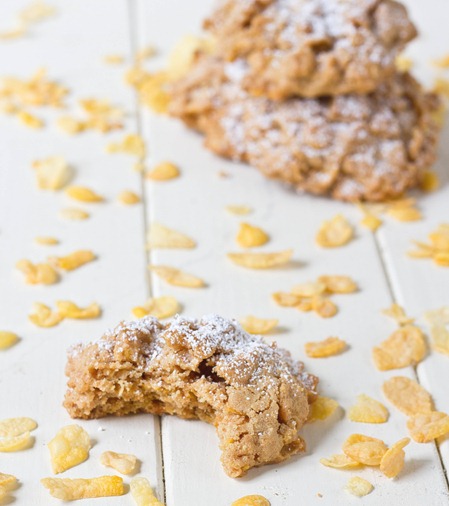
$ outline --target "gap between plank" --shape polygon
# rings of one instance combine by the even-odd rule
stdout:
[[[393,303],[397,303],[400,298],[395,288],[392,275],[393,269],[390,264],[385,253],[377,232],[373,232],[373,237],[380,261],[389,292]],[[448,471],[445,466],[441,453],[438,441],[436,439],[434,443],[440,464],[444,481],[449,491],[449,484]],[[420,384],[420,379],[417,371],[417,367],[414,365],[413,370],[416,381]]]
[[[149,265],[151,257],[151,252],[147,246],[147,236],[150,226],[148,217],[150,216],[151,210],[147,198],[147,194],[145,188],[145,180],[143,171],[140,176],[140,190],[142,202],[143,224],[143,231],[142,229],[144,247],[145,265],[146,266],[144,275],[146,280],[147,292],[148,297],[153,297],[153,277],[147,266]],[[139,14],[140,10],[137,0],[125,0],[127,4],[128,20],[128,28],[130,41],[131,55],[134,62],[140,47],[141,35],[138,21],[140,18]],[[158,488],[160,498],[165,505],[166,499],[165,466],[164,457],[162,431],[162,423],[161,416],[151,415],[155,418],[156,424],[156,443],[157,459],[160,464],[158,471]],[[136,131],[143,139],[143,133],[141,104],[137,92],[134,92],[134,112],[136,124]],[[147,162],[146,158],[141,162]]]

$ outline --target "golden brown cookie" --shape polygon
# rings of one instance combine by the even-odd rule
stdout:
[[[75,418],[95,418],[141,412],[178,415],[183,418],[203,420],[215,426],[219,437],[224,469],[230,477],[240,477],[253,467],[282,461],[304,450],[304,443],[298,433],[308,417],[309,403],[315,396],[317,378],[305,372],[302,363],[294,361],[286,351],[265,343],[261,337],[248,334],[234,321],[211,315],[198,320],[177,317],[170,323],[163,324],[151,316],[135,322],[123,322],[94,343],[76,346],[70,351],[67,365],[68,387],[64,404],[70,415]]]
[[[205,27],[217,38],[218,55],[229,62],[237,61],[242,69],[242,87],[254,95],[267,97],[277,100],[294,96],[311,97],[346,94],[365,94],[371,92],[395,71],[395,59],[404,46],[418,34],[403,5],[393,0],[225,0],[205,23]]]
[[[348,201],[381,201],[401,196],[405,191],[418,185],[424,173],[435,161],[439,128],[432,117],[438,106],[437,96],[425,92],[410,74],[397,73],[388,81],[379,86],[375,93],[366,96],[349,95],[312,99],[294,98],[280,102],[250,95],[240,86],[244,74],[239,61],[227,63],[213,56],[201,56],[186,76],[171,86],[171,114],[181,119],[188,125],[204,133],[206,137],[206,146],[219,155],[253,165],[267,176],[288,183],[298,190]]]

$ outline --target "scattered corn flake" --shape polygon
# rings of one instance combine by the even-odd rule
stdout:
[[[57,126],[63,131],[68,134],[73,135],[80,133],[86,130],[88,125],[85,121],[81,120],[68,116],[62,116],[57,119]]]
[[[140,477],[131,479],[130,486],[131,494],[137,506],[165,506],[156,498],[149,482],[146,478]]]
[[[96,255],[90,250],[79,250],[62,257],[51,257],[49,260],[57,267],[66,271],[71,271],[76,269],[96,259]]]
[[[382,311],[383,314],[394,319],[400,326],[408,325],[413,323],[414,319],[407,316],[404,309],[399,304],[393,303],[389,308]]]
[[[157,48],[153,45],[147,45],[147,46],[141,49],[136,53],[135,58],[136,62],[141,62],[147,59],[153,58],[157,53]]]
[[[382,371],[403,368],[411,365],[415,365],[422,361],[427,353],[427,345],[422,331],[418,328],[412,325],[405,325],[396,331],[387,339],[378,346],[373,348],[373,356],[374,362],[377,368]]]
[[[443,56],[434,60],[433,61],[432,63],[436,66],[442,68],[449,68],[449,54],[447,54]]]
[[[101,464],[105,466],[110,467],[123,474],[127,475],[132,474],[136,471],[137,465],[137,459],[134,455],[128,454],[117,453],[112,451],[106,451],[101,454],[100,459]]]
[[[317,314],[323,318],[329,318],[334,316],[338,313],[338,308],[335,303],[330,300],[329,298],[320,296],[316,296],[311,299],[312,308]]]
[[[364,204],[358,203],[357,206],[363,214],[363,218],[360,222],[362,226],[374,232],[384,223],[379,217],[374,206],[368,206]]]
[[[144,158],[146,154],[146,146],[143,138],[138,134],[128,134],[119,142],[113,142],[107,145],[107,152],[112,153],[125,153],[140,158]]]
[[[247,268],[256,269],[268,269],[284,265],[289,263],[293,255],[293,251],[292,249],[273,253],[228,253],[227,256],[231,261],[237,265]]]
[[[328,458],[324,458],[320,459],[320,463],[325,466],[338,469],[352,469],[360,467],[359,463],[346,455],[342,454],[335,454]]]
[[[54,497],[64,501],[72,501],[81,499],[102,497],[119,496],[123,495],[125,492],[122,478],[117,476],[102,476],[102,477],[83,479],[55,478],[45,478],[41,480],[42,485],[49,490],[50,494]]]
[[[33,129],[40,129],[44,127],[44,121],[39,118],[36,116],[26,111],[23,110],[19,112],[17,116],[20,122],[26,126]]]
[[[312,311],[313,307],[313,299],[311,298],[300,298],[298,304],[294,307],[298,310],[304,312],[308,312]]]
[[[17,24],[15,27],[4,31],[0,32],[0,41],[7,41],[17,39],[25,36],[27,32],[27,28],[22,24]]]
[[[357,284],[351,277],[342,275],[325,275],[318,278],[318,282],[324,283],[327,291],[332,294],[345,294],[357,292],[358,288]]]
[[[29,284],[40,284],[49,285],[57,283],[59,280],[59,275],[55,269],[50,264],[46,263],[42,263],[34,264],[28,260],[22,259],[16,263],[16,268],[24,274],[26,283]]]
[[[433,192],[439,188],[440,184],[439,178],[437,173],[433,171],[429,170],[423,174],[422,179],[420,185],[420,187],[424,192],[429,193]]]
[[[399,475],[402,470],[404,466],[405,457],[405,453],[403,449],[406,446],[410,443],[410,438],[403,438],[389,448],[382,458],[380,465],[380,470],[383,474],[389,478],[394,478]]]
[[[432,339],[432,343],[433,349],[438,352],[444,354],[449,355],[449,332],[447,328],[443,325],[433,325],[430,330],[430,334]]]
[[[170,100],[170,96],[166,90],[166,87],[169,82],[169,77],[167,72],[163,71],[152,73],[145,71],[138,63],[127,72],[125,78],[127,83],[134,87],[136,90],[142,103],[150,108],[157,113],[165,113],[168,109]]]
[[[301,301],[301,297],[298,296],[290,293],[282,292],[277,292],[272,295],[272,296],[274,300],[279,306],[284,307],[295,307],[299,305]]]
[[[176,45],[169,56],[167,71],[170,79],[175,80],[185,75],[190,69],[194,63],[198,55],[202,53],[210,54],[215,46],[215,40],[211,38],[200,37],[192,35],[185,35]]]
[[[337,337],[330,337],[322,341],[311,342],[305,343],[305,351],[307,356],[311,358],[324,358],[337,355],[341,353],[347,349],[347,343],[339,338]]]
[[[52,327],[58,325],[64,318],[57,312],[52,311],[51,308],[44,304],[40,303],[34,303],[33,305],[31,314],[28,317],[31,322],[37,326],[41,327],[46,328]]]
[[[399,54],[396,58],[395,62],[397,70],[400,72],[406,72],[410,71],[413,66],[413,60],[410,58],[402,54]]]
[[[424,314],[426,320],[431,326],[436,325],[444,325],[449,324],[449,306],[445,306],[440,308],[436,310],[429,311]]]
[[[105,199],[94,191],[87,187],[81,186],[71,186],[65,189],[66,195],[74,200],[81,201],[79,202],[94,203],[103,202]]]
[[[352,422],[369,423],[386,423],[389,417],[389,413],[386,407],[381,403],[364,394],[362,394],[357,396],[357,403],[348,410],[348,417]]]
[[[124,63],[126,58],[122,55],[118,54],[110,54],[105,56],[104,56],[103,60],[105,64],[115,65],[119,65]]]
[[[326,397],[322,396],[318,396],[310,406],[310,409],[308,418],[308,422],[314,422],[318,420],[324,420],[332,416],[339,406],[338,402],[331,398]]]
[[[345,490],[352,495],[359,497],[363,497],[369,494],[374,490],[374,486],[368,481],[358,476],[354,476],[348,480],[346,485]]]
[[[395,376],[384,382],[382,389],[385,396],[395,407],[407,415],[415,415],[421,413],[430,413],[433,409],[433,403],[430,394],[420,385],[415,381],[409,378],[401,376]]]
[[[57,309],[59,313],[63,318],[74,319],[88,319],[97,318],[101,316],[101,310],[100,306],[96,303],[91,304],[85,308],[81,308],[73,302],[69,301],[57,301],[56,303]]]
[[[119,202],[125,205],[133,205],[139,203],[141,200],[139,196],[135,192],[127,190],[124,190],[119,194],[118,199]]]
[[[152,223],[148,235],[148,248],[164,248],[187,249],[191,249],[196,247],[196,241],[182,233],[157,223]]]
[[[78,425],[69,425],[60,429],[52,440],[48,444],[53,472],[56,474],[63,472],[83,462],[88,459],[91,446],[90,438],[88,433],[83,428]]]
[[[347,438],[343,445],[343,452],[348,456],[361,464],[369,466],[378,466],[387,450],[387,447],[384,442],[378,439],[360,434],[353,434]]]
[[[267,233],[260,228],[244,222],[240,224],[240,227],[236,237],[236,241],[239,246],[243,248],[249,248],[261,246],[267,243],[270,239]]]
[[[446,413],[433,411],[429,413],[419,413],[411,416],[407,422],[407,427],[412,438],[419,443],[426,443],[434,440],[449,433],[449,417]]]
[[[0,350],[3,350],[9,348],[18,342],[18,335],[12,332],[0,330]]]
[[[150,170],[146,171],[145,178],[155,181],[165,181],[169,180],[174,179],[180,176],[180,171],[177,165],[171,162],[165,161],[157,164]]]
[[[251,214],[252,210],[252,208],[248,206],[242,205],[228,205],[227,207],[226,205],[226,210],[231,214],[239,216],[242,216]]]
[[[161,296],[159,297],[151,298],[142,306],[133,308],[132,312],[135,317],[140,318],[149,315],[161,319],[169,318],[180,312],[181,308],[180,304],[174,297],[168,296]]]
[[[19,15],[19,19],[26,25],[35,24],[55,15],[57,11],[53,5],[48,4],[41,0],[36,0],[32,2],[21,11]]]
[[[447,252],[439,252],[435,253],[434,257],[434,261],[436,265],[443,267],[449,267],[449,251]]]
[[[34,243],[41,245],[50,246],[57,245],[59,244],[59,240],[57,238],[49,236],[39,236],[34,239]]]
[[[270,333],[274,329],[275,329],[279,322],[279,320],[275,319],[266,319],[258,318],[254,316],[247,316],[239,321],[241,325],[245,331],[251,334],[266,334]]]
[[[449,97],[449,80],[442,77],[439,77],[435,79],[435,80],[433,89],[436,93],[446,97]]]
[[[6,490],[15,485],[16,485],[18,480],[15,476],[3,473],[0,472],[0,491],[1,492],[1,487],[4,487]],[[1,493],[0,493],[0,500],[2,496]]]
[[[417,221],[422,220],[422,214],[418,209],[411,207],[402,208],[398,207],[398,208],[393,207],[393,208],[388,209],[387,214],[398,221],[405,222]]]
[[[51,190],[56,191],[64,187],[69,181],[71,174],[71,170],[66,160],[60,156],[54,156],[43,159],[34,161],[32,166],[36,174],[38,189]]]
[[[124,112],[120,107],[114,106],[108,100],[92,98],[79,100],[79,104],[83,112],[86,116],[84,123],[86,129],[91,129],[96,130],[102,133],[106,133],[114,130],[123,128],[123,122]]]
[[[20,451],[24,449],[29,448],[33,441],[33,439],[30,434],[31,433],[27,431],[17,436],[5,437],[0,439],[0,452],[13,452]]]
[[[0,420],[0,438],[8,437],[12,437],[19,436],[26,432],[31,432],[37,428],[37,423],[33,419],[26,417],[18,417],[14,418],[11,418]]]
[[[72,220],[84,220],[89,218],[90,214],[86,211],[81,209],[75,208],[66,208],[62,210],[61,209],[60,215],[62,218]]]
[[[153,272],[159,277],[169,284],[175,286],[190,288],[202,288],[206,286],[205,282],[202,279],[190,274],[184,272],[176,268],[171,267],[167,266],[160,266],[152,265],[148,268]]]
[[[326,290],[326,284],[320,281],[314,282],[308,282],[296,285],[291,290],[292,294],[301,298],[306,297],[306,298],[315,296],[323,294]]]
[[[231,506],[270,506],[271,504],[266,498],[260,495],[249,495],[238,499],[231,504]]]
[[[321,226],[317,234],[316,239],[317,244],[325,248],[339,247],[347,244],[354,238],[354,232],[352,227],[345,217],[342,215],[338,215],[328,221],[325,221]]]

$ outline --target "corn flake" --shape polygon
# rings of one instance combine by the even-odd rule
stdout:
[[[104,198],[89,188],[82,186],[71,186],[65,189],[66,195],[74,200],[87,203],[94,203],[103,202]]]
[[[352,227],[345,217],[341,215],[337,215],[329,221],[325,221],[321,226],[316,237],[316,241],[321,247],[328,248],[339,247],[347,244],[354,238],[354,232]]]
[[[356,476],[349,479],[345,488],[346,491],[351,494],[358,497],[363,497],[369,494],[374,490],[374,486],[369,482],[361,477]]]
[[[284,307],[294,307],[298,306],[301,302],[301,297],[298,296],[290,293],[282,292],[277,292],[272,295],[272,296],[274,300],[279,306]]]
[[[119,65],[124,63],[126,58],[122,55],[116,54],[111,54],[110,55],[106,55],[103,59],[104,63],[111,65]]]
[[[357,403],[349,409],[348,416],[349,419],[354,422],[367,423],[385,423],[388,419],[389,413],[386,407],[381,403],[364,394],[357,396]]]
[[[429,413],[419,413],[411,416],[407,422],[407,427],[412,438],[419,443],[426,443],[434,440],[449,433],[449,414],[433,411]]]
[[[62,116],[58,118],[56,123],[59,128],[63,131],[68,134],[73,135],[80,133],[86,130],[88,126],[86,122],[78,119],[67,116]]]
[[[198,55],[202,53],[211,53],[215,45],[214,39],[190,35],[186,35],[179,41],[169,56],[168,69],[168,73],[171,80],[178,79],[187,73],[194,63]]]
[[[305,351],[307,356],[311,358],[324,358],[340,354],[347,349],[347,343],[337,337],[330,337],[322,341],[313,342],[309,342],[305,344]]]
[[[143,306],[133,308],[132,312],[135,317],[140,318],[149,315],[159,319],[163,319],[171,317],[180,312],[181,308],[180,304],[174,297],[168,296],[162,296],[149,299]]]
[[[102,497],[119,496],[123,495],[125,492],[122,478],[117,476],[104,476],[100,477],[86,479],[52,478],[45,478],[41,480],[42,485],[49,490],[50,494],[54,497],[64,501],[72,501],[81,499]]]
[[[353,279],[348,276],[338,275],[326,275],[318,277],[318,282],[324,284],[327,291],[332,294],[344,294],[353,293],[357,291],[358,287],[356,283]]]
[[[83,220],[87,219],[91,216],[88,212],[81,209],[75,208],[67,208],[62,210],[61,209],[60,215],[63,219],[76,220]]]
[[[7,331],[1,331],[0,329],[0,350],[3,350],[8,348],[12,346],[16,343],[17,343],[19,338],[18,337],[15,333]]]
[[[389,448],[382,458],[380,465],[380,470],[383,474],[389,478],[394,478],[399,475],[402,470],[404,466],[405,454],[403,448],[409,444],[410,440],[409,438],[404,438],[399,441]]]
[[[12,437],[19,436],[26,432],[31,432],[37,428],[37,423],[33,419],[26,417],[18,417],[14,418],[5,419],[0,421],[0,438],[8,437]]]
[[[378,439],[360,434],[354,434],[349,436],[343,445],[343,452],[348,456],[361,464],[369,466],[378,466],[387,450],[387,447],[384,442]]]
[[[140,158],[144,158],[146,154],[146,146],[144,141],[142,137],[138,134],[129,134],[124,137],[122,141],[118,142],[114,142],[107,145],[107,152],[112,153],[125,153]]]
[[[17,484],[17,479],[15,476],[3,473],[0,472],[0,501],[2,498],[2,491],[4,492],[3,493],[8,491],[9,490]]]
[[[96,259],[96,255],[90,250],[78,250],[63,257],[54,257],[50,258],[50,261],[59,268],[67,271],[71,271],[76,269]]]
[[[332,416],[339,406],[338,402],[333,399],[326,397],[322,396],[318,396],[311,405],[309,414],[308,418],[308,422],[314,422],[318,420],[324,420]]]
[[[105,466],[110,467],[123,474],[127,475],[132,474],[136,471],[137,465],[137,459],[134,455],[118,453],[112,451],[108,451],[102,453],[100,457],[100,462]]]
[[[408,252],[408,255],[413,258],[432,258],[438,266],[449,267],[449,224],[440,224],[437,229],[429,235],[430,244],[414,241],[418,248],[419,249]]]
[[[146,171],[145,178],[154,181],[165,181],[169,180],[174,179],[180,176],[180,171],[177,165],[171,162],[166,161],[160,163],[156,165],[150,170]]]
[[[57,312],[53,312],[50,307],[44,304],[40,303],[33,303],[32,313],[28,317],[31,322],[37,326],[41,327],[46,328],[52,327],[58,325],[64,318]]]
[[[311,301],[311,307],[317,314],[323,318],[329,318],[334,316],[338,313],[338,308],[335,303],[330,300],[329,298],[320,296],[314,296]]]
[[[417,327],[410,325],[406,325],[395,331],[387,340],[381,343],[379,347],[374,347],[372,352],[375,365],[378,369],[382,371],[407,367],[411,365],[415,365],[422,361],[426,355],[427,351],[427,345],[422,331]]]
[[[383,392],[386,398],[398,409],[407,415],[415,415],[421,413],[428,413],[432,411],[433,405],[430,394],[420,385],[415,381],[409,378],[401,376],[395,376],[384,382],[383,387]]]
[[[44,127],[45,125],[44,121],[42,120],[36,116],[26,111],[20,111],[17,116],[20,122],[24,125],[30,128],[35,129],[40,129]]]
[[[252,210],[252,208],[248,206],[242,205],[228,205],[227,207],[226,205],[226,210],[231,214],[239,216],[242,216],[251,214]]]
[[[431,334],[433,348],[438,352],[444,354],[449,355],[449,332],[447,328],[443,325],[433,325],[430,330],[430,336]]]
[[[413,60],[410,58],[402,54],[399,54],[396,58],[395,62],[397,70],[400,72],[407,72],[412,69],[413,65]]]
[[[69,181],[71,174],[71,169],[67,162],[63,157],[57,156],[52,156],[41,160],[37,160],[33,162],[32,166],[35,171],[37,183],[39,189],[56,191],[64,187]]]
[[[440,184],[439,178],[437,173],[429,170],[424,173],[421,180],[420,187],[424,192],[429,193],[433,192],[439,188]]]
[[[290,262],[293,254],[293,250],[286,250],[281,252],[271,253],[228,253],[227,256],[231,261],[237,265],[247,268],[256,269],[268,269],[284,265]]]
[[[267,334],[277,327],[279,321],[276,319],[263,319],[252,316],[248,316],[240,320],[241,325],[245,331],[251,334]]]
[[[404,309],[400,305],[393,303],[390,308],[383,310],[383,314],[392,318],[401,326],[412,324],[415,319],[407,317]]]
[[[57,283],[59,280],[59,275],[55,269],[51,265],[46,263],[42,263],[34,264],[28,260],[24,259],[16,263],[16,268],[24,274],[26,283],[29,284],[40,284],[49,285]]]
[[[313,297],[314,296],[323,294],[326,290],[326,284],[322,282],[318,281],[316,282],[310,282],[299,284],[294,286],[291,291],[293,295],[303,298]]]
[[[57,309],[59,313],[63,318],[74,319],[88,319],[97,318],[101,316],[101,310],[100,306],[96,303],[91,304],[85,308],[81,308],[74,303],[70,301],[57,301],[56,303]]]
[[[271,504],[266,498],[260,495],[248,495],[234,501],[231,506],[270,506]]]
[[[269,241],[269,236],[261,228],[251,225],[247,223],[241,223],[236,239],[237,244],[243,248],[249,248],[261,246],[265,244]]]
[[[328,458],[324,458],[320,459],[320,463],[325,466],[338,469],[352,469],[360,467],[360,463],[343,454],[335,454]]]
[[[14,452],[29,448],[33,444],[33,439],[28,431],[17,436],[7,437],[0,439],[0,452]]]
[[[158,223],[151,223],[150,230],[148,236],[148,248],[164,248],[187,249],[191,249],[196,247],[196,242],[188,236],[182,233],[164,226]]]
[[[159,277],[172,286],[176,286],[190,288],[202,288],[206,286],[205,282],[202,279],[190,274],[184,272],[176,268],[171,267],[167,266],[154,266],[152,265],[148,268],[153,272]]]
[[[146,478],[141,477],[137,477],[132,479],[130,483],[130,488],[132,496],[137,506],[165,506],[156,498],[149,482]]]
[[[57,245],[59,244],[59,240],[57,238],[48,236],[39,236],[34,239],[34,243],[41,245],[50,246]]]
[[[62,428],[58,431],[56,435],[48,444],[53,472],[56,474],[63,472],[87,460],[91,446],[90,438],[87,432],[83,428],[78,425],[70,425]]]

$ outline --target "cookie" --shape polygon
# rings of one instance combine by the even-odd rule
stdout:
[[[221,156],[253,165],[267,176],[289,184],[298,190],[348,201],[382,201],[401,196],[405,191],[418,185],[424,173],[435,161],[439,128],[432,117],[439,104],[437,96],[425,92],[409,73],[397,73],[370,95],[347,95],[314,99],[294,98],[280,102],[249,95],[240,84],[246,73],[239,61],[227,63],[215,57],[203,55],[186,76],[172,85],[170,113],[205,134],[207,147]]]
[[[151,316],[135,322],[123,322],[94,343],[76,346],[70,351],[66,370],[69,380],[64,405],[72,417],[88,419],[141,412],[176,415],[188,419],[199,419],[215,425],[219,438],[224,469],[230,477],[241,477],[252,467],[283,461],[304,450],[304,443],[298,433],[308,417],[310,403],[315,397],[317,378],[305,372],[302,363],[294,361],[286,351],[265,343],[262,337],[248,334],[235,322],[212,315],[196,320],[177,317],[170,323],[163,324]]]
[[[206,22],[205,26],[217,39],[218,56],[229,62],[236,61],[243,71],[242,85],[250,94],[280,100],[293,96],[310,97],[347,94],[365,94],[373,91],[395,72],[395,59],[404,46],[418,34],[403,5],[391,0],[225,0]]]

